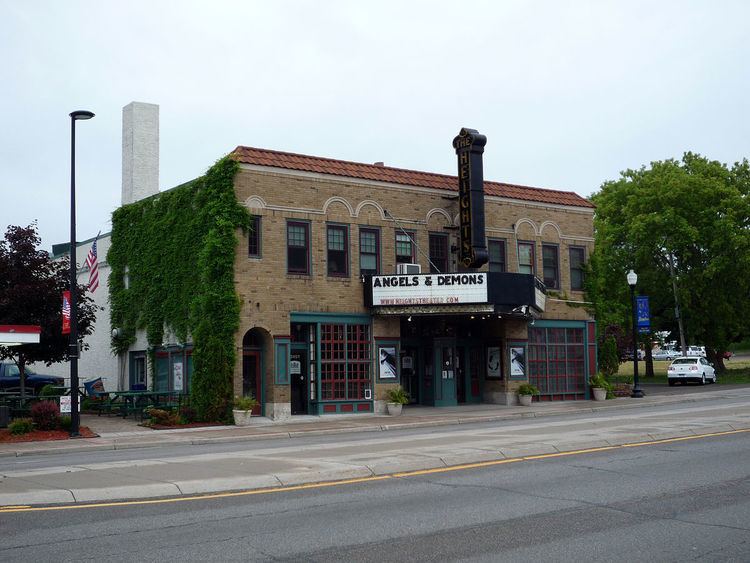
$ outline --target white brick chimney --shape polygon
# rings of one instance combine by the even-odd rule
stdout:
[[[122,135],[122,205],[129,204],[158,193],[159,189],[159,105],[137,102],[132,102],[123,108]]]

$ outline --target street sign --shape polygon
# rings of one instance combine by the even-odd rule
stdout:
[[[650,317],[649,300],[648,296],[636,296],[636,311],[638,332],[642,333],[646,333],[650,332]]]

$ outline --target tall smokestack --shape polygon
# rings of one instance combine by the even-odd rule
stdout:
[[[122,201],[123,205],[137,201],[158,193],[159,189],[159,105],[137,102],[132,102],[123,108],[122,135]]]

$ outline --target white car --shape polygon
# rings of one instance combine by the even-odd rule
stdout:
[[[672,362],[667,370],[668,384],[671,386],[675,385],[678,381],[683,382],[694,381],[704,385],[708,381],[716,383],[716,375],[714,367],[703,357],[679,357]]]
[[[686,355],[690,357],[705,357],[706,355],[704,346],[688,346],[687,353]]]
[[[665,361],[663,360],[671,361],[680,356],[680,353],[673,349],[663,349],[652,353],[652,359],[656,361]]]

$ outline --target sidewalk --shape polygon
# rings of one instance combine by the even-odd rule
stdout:
[[[737,398],[741,393],[750,397],[750,386],[733,386],[699,393],[674,391],[669,393],[650,394],[641,399],[619,398],[602,402],[588,401],[575,401],[534,403],[529,407],[487,404],[440,407],[407,406],[400,417],[370,414],[342,415],[301,416],[277,422],[263,417],[250,427],[218,426],[162,430],[154,430],[139,426],[131,419],[82,415],[80,423],[98,434],[98,438],[85,438],[57,441],[0,444],[0,457],[157,447],[168,445],[199,445],[213,443],[239,442],[354,432],[378,432],[409,428],[433,427],[498,421],[529,417],[553,416],[647,406],[692,402],[718,398]]]
[[[750,429],[750,387],[689,393],[653,394],[641,399],[622,398],[599,403],[591,401],[535,404],[531,407],[482,405],[441,408],[412,407],[399,417],[370,415],[309,417],[278,423],[267,422],[253,427],[215,427],[157,431],[141,428],[121,419],[97,420],[96,416],[84,423],[101,424],[102,434],[97,438],[4,446],[0,460],[0,514],[14,510],[13,506],[82,503],[204,494],[231,491],[264,489],[332,481],[367,478],[474,463],[519,458],[683,437]],[[204,448],[200,445],[248,441],[247,447]],[[62,455],[98,450],[129,450],[93,456]],[[197,446],[179,449],[165,447],[176,445]],[[471,424],[495,421],[499,424]]]

